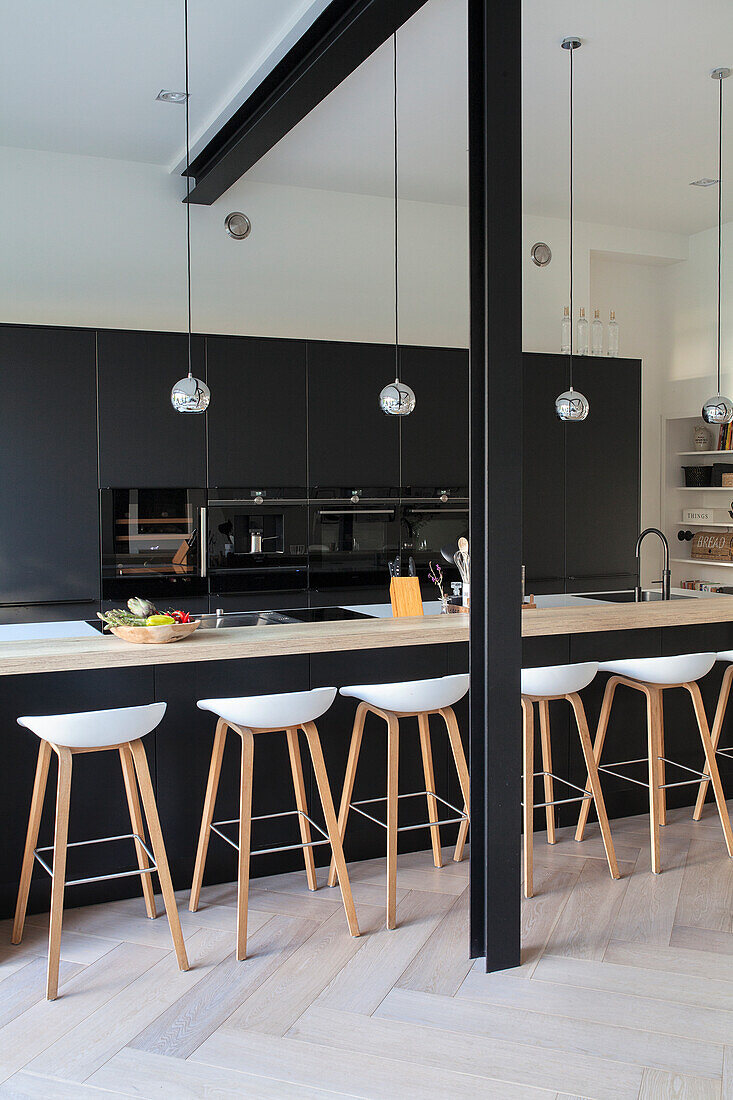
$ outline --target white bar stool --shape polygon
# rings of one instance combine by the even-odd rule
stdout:
[[[701,693],[697,682],[711,670],[716,658],[714,652],[622,660],[601,663],[600,670],[612,673],[606,685],[594,746],[594,755],[599,770],[649,789],[651,855],[652,871],[657,874],[661,872],[660,827],[666,824],[666,788],[698,783],[706,774],[667,759],[664,753],[663,692],[674,687],[684,687],[691,696],[707,766],[706,772],[713,784],[719,814],[729,855],[733,855],[733,835],[720,779]],[[615,691],[620,684],[645,694],[647,707],[648,752],[646,757],[604,765],[600,761]],[[614,769],[645,762],[648,766],[648,781],[642,781]],[[675,767],[692,774],[693,778],[671,783],[666,782],[666,765]],[[575,839],[582,840],[588,813],[587,804],[581,808]]]
[[[339,835],[344,838],[350,808],[387,830],[387,928],[394,929],[396,924],[397,841],[399,832],[430,827],[434,866],[442,867],[440,825],[461,822],[453,861],[459,862],[462,858],[470,819],[469,809],[470,803],[469,775],[458,724],[453,707],[469,690],[469,677],[466,673],[438,678],[398,683],[341,687],[340,694],[359,700],[353,727],[338,819]],[[351,802],[365,721],[368,713],[373,713],[387,723],[387,796]],[[436,794],[428,715],[438,713],[446,724],[464,802],[463,812]],[[399,795],[398,790],[399,748],[399,718],[417,717],[426,790]],[[428,823],[398,827],[398,803],[400,798],[421,797],[427,798]],[[362,808],[381,802],[387,803],[387,819],[385,823]],[[439,821],[437,802],[445,806],[457,816]],[[332,860],[328,882],[332,887],[341,872]]]
[[[158,726],[166,710],[165,702],[150,705],[60,715],[20,717],[17,723],[31,730],[41,739],[40,743],[11,942],[20,943],[24,926],[34,858],[52,878],[47,985],[47,1000],[57,999],[64,893],[64,887],[140,874],[148,917],[157,916],[150,874],[157,869],[179,969],[188,971],[188,963],[145,751],[141,739]],[[67,844],[73,755],[117,749],[119,753],[133,833]],[[139,870],[65,881],[67,848],[130,838],[134,840]],[[36,848],[52,749],[58,757],[58,773],[54,843],[52,848]],[[147,821],[153,851],[146,844],[138,788]],[[53,850],[53,866],[49,865],[40,853]]]
[[[547,843],[556,843],[554,806],[582,800],[587,813],[591,798],[595,804],[611,877],[617,880],[620,876],[598,773],[593,753],[585,710],[579,692],[590,684],[597,674],[598,665],[595,661],[578,664],[527,668],[521,672],[521,702],[523,714],[523,824],[525,897],[533,897],[533,847],[534,809],[544,807],[546,811]],[[588,786],[585,790],[553,773],[550,734],[549,700],[566,699],[572,707],[589,776]],[[534,703],[539,705],[542,761],[542,771],[534,772]],[[536,776],[543,776],[545,801],[539,804],[534,802],[534,780]],[[555,781],[580,793],[567,798],[556,799],[553,794]]]
[[[248,894],[250,856],[303,848],[308,888],[317,890],[313,846],[329,843],[339,874],[342,898],[351,936],[360,934],[319,736],[315,721],[330,708],[336,694],[335,686],[299,692],[246,697],[199,700],[197,706],[216,715],[219,719],[216,726],[194,872],[189,908],[194,913],[198,908],[208,847],[210,831],[214,832],[238,851],[238,901],[236,959],[246,959]],[[297,810],[253,817],[251,812],[255,734],[286,732]],[[240,815],[238,819],[214,822],[213,817],[226,738],[229,728],[241,737]],[[251,821],[285,816],[298,816],[302,843],[251,851]],[[299,728],[306,736],[326,824],[325,832],[309,817],[298,738]],[[220,827],[238,823],[238,842],[232,841]],[[324,838],[312,841],[311,827]]]
[[[733,680],[733,649],[716,653],[716,661],[729,663],[723,676],[711,734],[711,741],[713,748],[717,754],[727,758],[733,758],[733,747],[720,748],[719,743]],[[710,778],[706,763],[704,770],[704,778],[700,780],[700,785],[693,815],[693,820],[700,820],[707,793]]]

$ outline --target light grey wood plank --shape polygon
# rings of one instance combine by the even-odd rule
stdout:
[[[680,947],[667,948],[650,945],[611,943],[608,947],[604,961],[611,962],[659,971],[664,971],[715,982],[733,982],[733,959],[729,956],[717,955],[712,952],[685,949]],[[678,985],[686,987],[688,983],[678,979]]]
[[[468,893],[467,889],[453,904],[424,945],[417,953],[397,982],[400,987],[453,996],[472,967],[472,961],[469,956],[469,934]]]
[[[611,878],[607,867],[599,861],[588,860],[584,864],[578,880],[549,938],[545,951],[550,954],[597,960],[602,959],[612,933],[616,918],[629,882],[629,876],[616,881]]]
[[[351,937],[342,911],[335,913],[282,963],[234,1012],[222,1026],[227,1029],[250,1030],[281,1036],[309,1006],[332,979],[368,941],[365,936]]]
[[[142,896],[120,902],[65,909],[63,922],[64,934],[71,940],[70,933],[76,933],[80,936],[141,944],[166,950],[170,949],[170,931],[160,895],[156,895],[157,912],[162,915],[153,921],[147,917]],[[179,916],[184,937],[198,929],[200,924],[180,900],[178,906]],[[29,916],[28,923],[42,930],[45,937],[48,927],[48,913]]]
[[[727,855],[721,832],[720,838],[693,839],[690,843],[674,924],[690,927],[697,927],[727,933],[733,931],[733,863]]]
[[[733,1045],[725,1047],[724,1056],[722,1082],[722,1100],[733,1100]]]
[[[195,915],[197,925],[202,928],[208,928],[228,932],[234,935],[236,930],[236,923],[237,911],[235,907],[225,906],[213,906],[199,910]],[[253,934],[265,925],[273,914],[250,909],[248,916],[248,933]]]
[[[612,932],[612,939],[627,942],[649,943],[664,946],[669,944],[684,874],[689,845],[688,841],[670,841],[665,830],[663,834],[663,873],[658,875],[652,874],[650,848],[646,846],[640,850],[634,871],[629,880]]]
[[[398,886],[403,889],[428,893],[446,894],[456,896],[460,895],[466,887],[463,878],[454,874],[444,874],[442,869],[438,869],[429,864],[422,868],[403,868],[398,858]],[[365,867],[359,864],[349,868],[349,877],[355,882],[366,882],[386,887],[386,872],[384,860],[380,862],[378,867]]]
[[[133,981],[167,955],[171,967],[175,968],[176,964],[172,953],[144,945],[123,943],[98,960],[86,967],[60,988],[59,1000],[52,1002],[41,1000],[0,1030],[0,1077],[4,1079],[21,1069],[32,1059],[104,1004]]]
[[[108,1100],[112,1097],[128,1097],[135,1094],[121,1091],[122,1082],[117,1080],[115,1089],[101,1090],[90,1086],[56,1080],[22,1071],[0,1086],[0,1097],[4,1100]]]
[[[639,1100],[721,1100],[721,1081],[673,1073],[667,1073],[653,1069],[646,1069],[639,1094]]]
[[[26,1066],[29,1072],[83,1082],[98,1068],[187,993],[196,987],[232,950],[232,937],[228,932],[203,929],[188,938],[187,947],[190,968],[186,973],[178,970],[171,956],[164,958],[60,1038]]]
[[[224,1034],[220,1029],[212,1035],[186,1064],[200,1061],[220,1067],[239,1069],[245,1065],[249,1072],[295,1084],[314,1086],[338,1092],[348,1087],[351,1094],[369,1100],[484,1100],[551,1100],[553,1091],[467,1072],[466,1066],[449,1056],[442,1062],[437,1055],[421,1063],[418,1055],[412,1061],[391,1057],[389,1050],[382,1051],[377,1044],[365,1043],[365,1049],[350,1048],[339,1042],[312,1043],[245,1032]],[[353,1021],[357,1027],[373,1022],[367,1018],[334,1013],[337,1020],[351,1030]],[[623,1100],[636,1096],[638,1081],[635,1090],[624,1095]]]
[[[608,990],[601,991],[580,985],[539,980],[519,981],[507,973],[485,974],[471,970],[458,992],[457,997],[524,1011],[543,1013],[568,1018],[564,1026],[572,1031],[570,1020],[588,1021],[612,1027],[625,1027],[723,1044],[733,1036],[733,1010],[681,1004],[670,1000]]]
[[[610,948],[604,963],[547,956],[543,957],[535,971],[534,980],[581,986],[601,992],[614,992],[728,1011],[733,1010],[733,983],[712,979],[693,970],[686,972],[663,967],[656,968],[651,965],[665,951],[673,956],[679,952],[639,945],[613,945],[614,955],[619,961],[609,961]],[[621,947],[630,949],[624,952],[620,951]]]
[[[314,932],[312,921],[275,916],[248,941],[248,959],[238,962],[234,956],[234,942],[229,956],[213,968],[203,979],[140,1032],[128,1045],[136,1049],[181,1058],[187,1057],[299,946]]]
[[[544,1088],[552,1092],[575,1091],[597,1100],[636,1099],[641,1082],[642,1068],[625,1063],[549,1049],[456,1030],[448,1026],[438,1028],[394,1018],[368,1017],[320,1008],[316,1005],[300,1018],[289,1033],[292,1037],[327,1048],[364,1053],[375,1049],[383,1056],[432,1069],[449,1064],[460,1066],[462,1071],[480,1077],[495,1078],[511,1084]],[[408,991],[396,991],[401,999],[432,996]],[[435,997],[435,1001],[447,1006],[450,999]]]
[[[117,1082],[123,1082],[134,1096],[158,1100],[162,1097],[172,1100],[288,1100],[336,1100],[346,1094],[258,1075],[247,1071],[247,1063],[222,1067],[125,1048],[99,1069],[91,1080],[96,1086],[113,1088]],[[104,1094],[96,1093],[100,1100]]]
[[[546,835],[544,831],[535,833],[535,850],[540,853],[555,853],[577,858],[596,858],[606,861],[605,851],[597,822],[588,822],[582,843],[575,841],[575,826],[556,828],[556,844],[551,846],[546,845]],[[617,838],[616,822],[612,821],[611,828],[618,861],[635,863],[643,844],[641,840]]]
[[[673,928],[670,941],[670,947],[680,948],[722,955],[733,955],[733,932],[718,932],[701,928],[692,928],[678,925]]]
[[[521,955],[522,965],[519,969],[524,977],[530,977],[565,906],[584,866],[581,860],[573,863],[549,867],[536,863],[534,876],[535,896],[530,899],[522,898],[521,917]]]
[[[86,965],[95,961],[118,945],[124,937],[103,938],[83,932],[77,934],[67,927],[65,918],[61,942],[61,958],[67,961]],[[26,953],[45,957],[48,949],[48,914],[28,916],[26,923],[21,944],[16,946],[10,944],[10,933],[13,924],[9,921],[3,922],[0,931],[0,951],[11,956],[13,952]]]
[[[380,1004],[375,1015],[386,1020],[398,1020],[422,1026],[448,1030],[462,1034],[526,1044],[536,1051],[540,1048],[582,1057],[592,1057],[631,1064],[644,1068],[648,1066],[703,1076],[718,1076],[722,1073],[723,1041],[715,1043],[609,1023],[600,1023],[575,1016],[570,1027],[566,1016],[502,1004],[477,1003],[463,998],[452,999],[396,988]],[[520,989],[534,986],[534,980],[529,983],[514,983]]]
[[[350,1012],[371,1013],[411,962],[414,956],[438,926],[451,899],[448,895],[437,896],[411,892],[397,909],[398,928],[392,930],[382,929],[368,937],[359,951],[343,968],[320,995],[317,1003]]]
[[[0,983],[0,1028],[7,1025],[37,1002],[45,998],[47,959],[24,956],[25,965]],[[79,964],[62,961],[59,968],[60,982],[62,986],[72,977],[84,968]]]

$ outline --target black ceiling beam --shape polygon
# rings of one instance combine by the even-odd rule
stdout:
[[[196,180],[188,195],[193,204],[211,205],[418,10],[427,0],[333,0],[310,27],[190,164],[189,175]]]

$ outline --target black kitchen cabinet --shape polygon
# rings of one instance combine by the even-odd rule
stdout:
[[[209,416],[209,485],[214,487],[255,486],[266,488],[272,486],[304,487],[307,482],[306,346],[304,341],[233,336],[210,336],[206,340],[207,378],[212,394]]]
[[[0,331],[0,359],[5,367],[5,399],[0,410],[0,430],[3,441],[3,476],[0,482],[0,557],[3,566],[0,581],[0,605],[64,601],[89,602],[99,599],[99,513],[97,487],[97,458],[95,336],[93,331],[56,328],[1,326]]]
[[[99,330],[98,336],[99,402],[99,470],[101,487],[203,487],[206,483],[206,414],[181,414],[173,409],[170,399],[171,388],[188,370],[187,335],[178,333],[169,333]],[[192,368],[195,376],[206,379],[203,337],[195,336],[192,343]]]
[[[558,355],[524,354],[522,437],[523,441],[523,561],[526,572],[526,591],[535,593],[564,591],[566,526],[565,511],[565,450],[566,426],[556,417],[555,404],[556,397],[567,388],[568,362],[566,357]]]
[[[416,405],[412,414],[401,419],[402,444],[401,449],[402,463],[401,484],[405,486],[446,487],[468,485],[468,415],[469,405],[468,382],[468,351],[463,349],[418,347],[402,347],[400,353],[400,376],[416,393]]]
[[[387,416],[380,409],[378,399],[382,388],[394,379],[395,365],[394,348],[385,345],[312,341],[308,343],[308,427],[309,483],[314,489],[323,486],[374,487],[394,487],[400,484],[400,418]]]
[[[635,572],[635,543],[639,528],[640,504],[640,454],[641,366],[638,360],[585,357],[574,358],[574,384],[588,399],[591,411],[585,421],[566,425],[566,572],[569,578],[597,574],[629,574]]]

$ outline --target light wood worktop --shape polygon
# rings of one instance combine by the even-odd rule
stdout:
[[[468,642],[468,615],[454,614],[419,618],[386,619],[380,618],[320,623],[294,624],[200,630],[184,641],[161,645],[131,644],[109,635],[0,642],[0,675],[31,674],[45,672],[197,662],[420,645]]]
[[[600,603],[590,606],[540,608],[522,611],[522,636],[527,637],[667,627],[733,621],[733,596],[712,596],[708,598],[696,598],[645,603],[609,604]]]

